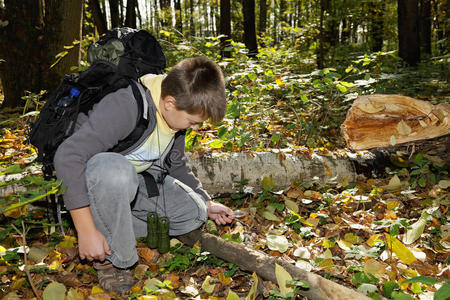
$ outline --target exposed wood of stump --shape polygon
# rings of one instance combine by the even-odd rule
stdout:
[[[222,259],[235,264],[241,269],[257,273],[262,278],[277,283],[275,272],[275,265],[276,263],[283,267],[294,278],[307,281],[310,285],[310,289],[302,290],[301,294],[312,300],[347,300],[349,299],[356,300],[360,299],[369,300],[369,298],[351,289],[324,278],[318,275],[299,268],[279,258],[271,256],[240,244],[223,240],[219,237],[206,233],[202,233],[198,230],[178,237],[182,242],[191,246],[197,241],[200,241],[202,251],[207,251]]]
[[[401,144],[408,143],[445,136],[450,134],[450,104],[445,104],[433,105],[428,102],[400,95],[385,95],[378,94],[374,95],[365,95],[357,98],[348,112],[345,122],[341,125],[341,129],[348,146],[354,150],[372,149],[378,147],[389,147]],[[445,152],[449,145],[444,145]],[[444,138],[444,143],[449,140]]]

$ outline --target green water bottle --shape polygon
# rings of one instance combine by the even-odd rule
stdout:
[[[166,217],[161,217],[160,219],[159,217],[158,228],[158,238],[159,236],[158,247],[159,253],[162,254],[166,253],[170,250],[169,229],[169,219]]]
[[[158,234],[158,214],[155,212],[149,212],[147,215],[147,230],[148,230],[146,242],[148,247],[153,249],[158,247],[158,239],[159,241]]]

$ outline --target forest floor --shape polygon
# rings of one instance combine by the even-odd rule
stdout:
[[[434,157],[420,153],[372,178],[361,176],[357,182],[334,181],[324,184],[295,181],[285,191],[275,191],[269,176],[263,180],[263,193],[253,193],[242,184],[242,189],[233,194],[217,195],[215,199],[236,211],[236,219],[228,226],[216,226],[209,221],[205,230],[231,242],[243,243],[247,246],[281,258],[301,268],[318,274],[376,299],[447,299],[450,294],[450,225],[449,220],[450,184],[447,167]],[[351,99],[352,89],[361,88],[363,93],[401,93],[438,103],[448,102],[448,79],[430,80],[413,71],[390,76],[379,76],[378,87],[372,88],[370,78],[352,80],[352,86],[330,70],[320,78],[273,74],[250,63],[245,72],[235,74],[229,78],[231,104],[228,117],[222,124],[205,126],[197,133],[193,132],[188,136],[188,145],[196,155],[214,151],[258,151],[270,148],[297,147],[299,139],[306,136],[306,145],[311,148],[318,147],[339,148],[344,146],[338,127]],[[34,148],[24,143],[26,136],[25,127],[33,115],[19,110],[1,113],[0,118],[0,194],[0,296],[4,299],[29,299],[38,297],[48,299],[74,299],[109,299],[117,296],[105,293],[100,287],[92,263],[79,260],[76,235],[68,214],[63,214],[64,236],[51,217],[45,197],[58,191],[59,183],[43,181]],[[187,247],[172,239],[170,252],[162,255],[147,247],[143,240],[137,242],[139,261],[134,271],[137,284],[131,289],[129,297],[135,299],[296,299],[303,289],[308,289],[308,283],[293,281],[288,284],[289,294],[282,294],[286,289],[242,270],[237,266],[202,250],[199,246]],[[291,93],[299,100],[297,109],[286,102]],[[271,108],[255,114],[267,97]],[[370,76],[378,72],[375,65]]]

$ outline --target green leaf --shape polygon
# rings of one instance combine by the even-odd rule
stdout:
[[[341,84],[339,83],[337,84],[336,85],[336,86],[340,92],[345,93],[347,92],[347,88]]]
[[[223,147],[224,143],[222,140],[215,140],[209,144],[209,146],[215,149],[219,149]]]
[[[218,133],[217,134],[220,139],[225,138],[225,134],[226,135],[228,131],[226,127],[224,126],[223,126],[218,129]]]
[[[426,185],[426,181],[424,176],[423,176],[419,178],[418,183],[420,187],[424,188]]]
[[[43,293],[43,299],[46,300],[63,300],[65,299],[66,287],[61,283],[55,282],[51,282],[45,289]]]
[[[436,283],[443,281],[443,279],[434,278],[423,276],[418,276],[404,281],[403,283],[413,283],[417,282],[429,285],[433,285]]]
[[[366,295],[377,292],[378,288],[374,285],[373,284],[363,283],[357,288],[357,292],[358,291],[363,294]]]
[[[272,221],[281,222],[281,220],[275,215],[271,212],[266,210],[262,212],[262,216],[266,219]]]
[[[271,138],[271,139],[273,143],[274,144],[276,145],[279,140],[280,136],[277,134],[273,134]]]
[[[299,208],[297,203],[291,200],[287,199],[285,201],[285,206],[290,210],[296,212],[294,213],[298,213],[299,212]]]
[[[404,293],[404,292],[399,291],[396,291],[392,292],[392,299],[395,300],[414,300],[414,298],[409,295]]]
[[[341,84],[346,87],[352,87],[355,85],[353,83],[342,81],[340,81],[340,85]]]
[[[251,72],[252,73],[248,73],[247,75],[251,81],[255,81],[257,77],[257,75],[255,73]]]
[[[447,300],[450,294],[450,283],[445,283],[442,287],[437,290],[434,295],[434,300]]]
[[[397,283],[392,281],[387,281],[389,282],[384,283],[383,287],[382,294],[384,297],[391,298],[392,294],[392,293],[395,289],[399,289],[400,288],[398,284]]]
[[[302,94],[301,93],[300,100],[304,103],[310,102],[309,101],[306,95]]]
[[[23,172],[23,169],[19,167],[21,166],[18,164],[14,164],[5,169],[0,172],[0,175],[13,174],[17,174]]]
[[[272,178],[267,176],[263,178],[261,186],[262,186],[263,190],[267,191],[271,191],[274,188],[275,184]]]

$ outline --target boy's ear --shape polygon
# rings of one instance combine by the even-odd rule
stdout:
[[[177,108],[176,103],[176,99],[174,97],[170,96],[165,96],[167,97],[163,98],[163,103],[165,110],[169,111]]]

